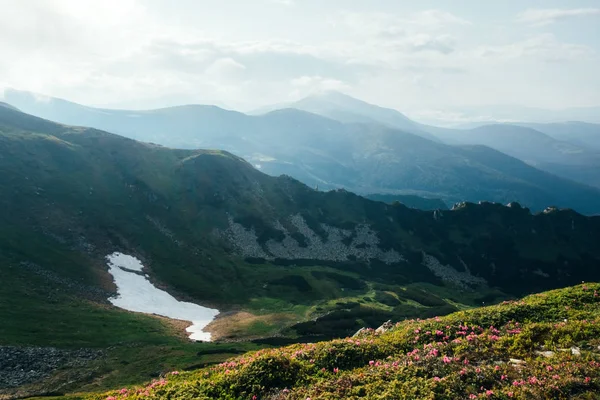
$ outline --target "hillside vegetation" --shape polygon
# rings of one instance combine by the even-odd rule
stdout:
[[[578,286],[529,296],[524,299],[424,320],[411,320],[398,323],[386,332],[369,331],[351,338],[258,351],[229,360],[219,365],[187,373],[173,371],[145,386],[124,388],[105,394],[88,396],[92,399],[302,399],[502,399],[600,399],[600,284],[583,284]]]
[[[264,172],[274,176],[286,174],[310,186],[328,190],[342,188],[360,194],[380,193],[417,195],[430,198],[439,198],[448,204],[464,201],[493,201],[503,203],[517,201],[535,211],[540,211],[551,205],[572,208],[584,214],[600,214],[600,189],[586,186],[535,168],[518,159],[484,146],[473,146],[476,142],[466,142],[467,146],[452,146],[420,136],[425,132],[397,111],[383,109],[360,102],[349,108],[347,118],[335,116],[338,120],[296,109],[280,109],[264,115],[253,116],[212,106],[190,105],[143,111],[97,109],[57,99],[40,102],[30,92],[6,91],[5,98],[23,111],[71,125],[87,126],[119,134],[136,140],[185,149],[210,148],[223,149],[243,158]],[[358,118],[363,112],[372,116],[365,120]],[[332,107],[340,107],[335,101]]]
[[[173,368],[184,369],[218,362],[241,351],[267,346],[331,339],[351,334],[362,327],[375,328],[388,319],[427,318],[500,301],[534,291],[599,279],[600,217],[587,217],[570,210],[549,209],[537,215],[518,205],[460,203],[451,210],[426,211],[369,200],[343,190],[325,192],[314,190],[289,177],[270,177],[229,152],[201,150],[175,150],[140,142],[93,129],[61,125],[0,106],[0,256],[0,346],[55,347],[65,351],[92,349],[99,358],[83,367],[53,370],[43,385],[21,393],[71,392],[79,387],[95,390],[147,380]],[[105,263],[105,256],[117,250],[141,259],[152,282],[180,299],[216,307],[224,314],[207,328],[224,344],[189,343],[182,335],[184,324],[126,312],[110,305],[106,299],[116,293]]]

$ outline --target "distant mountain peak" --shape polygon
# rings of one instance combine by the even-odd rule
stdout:
[[[17,111],[19,110],[15,107],[7,103],[0,101],[0,107],[2,107]]]

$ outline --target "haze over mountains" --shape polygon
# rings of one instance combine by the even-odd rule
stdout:
[[[299,109],[286,107],[260,115],[249,115],[212,106],[192,105],[145,111],[95,109],[66,101],[8,89],[4,100],[25,112],[67,124],[94,127],[135,139],[176,148],[207,148],[224,149],[244,158],[263,171],[273,175],[288,174],[310,185],[325,189],[342,188],[360,193],[417,194],[425,197],[440,198],[450,204],[459,201],[494,201],[504,203],[517,200],[537,211],[551,205],[570,207],[585,213],[600,213],[600,191],[582,184],[599,185],[597,170],[600,158],[596,150],[555,138],[534,129],[510,125],[496,125],[467,130],[456,130],[432,127],[414,122],[397,111],[374,106],[339,93],[321,94],[290,105]],[[595,124],[588,124],[580,136],[593,141]]]

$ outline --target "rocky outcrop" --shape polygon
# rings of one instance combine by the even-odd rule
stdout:
[[[428,268],[438,277],[444,281],[460,287],[467,288],[471,285],[483,285],[487,283],[485,279],[478,277],[472,275],[469,270],[466,264],[461,259],[461,262],[466,271],[462,272],[457,271],[456,269],[449,265],[444,265],[435,257],[426,253],[423,253],[423,259],[422,263]]]
[[[272,226],[283,234],[283,240],[269,239],[263,246],[258,242],[256,233],[252,227],[247,228],[229,218],[229,228],[224,234],[225,238],[230,241],[240,255],[247,257],[252,257],[268,259],[283,259],[290,260],[305,259],[342,262],[354,259],[366,262],[370,260],[378,260],[388,264],[404,262],[403,256],[394,249],[384,250],[379,247],[379,239],[376,232],[367,224],[359,224],[352,230],[341,229],[324,224],[319,225],[326,235],[325,240],[312,230],[301,215],[292,215],[287,222],[294,228],[296,233],[304,237],[304,243],[300,244],[280,221],[275,221]]]
[[[13,388],[43,380],[51,375],[59,369],[67,367],[74,368],[82,366],[91,361],[100,358],[103,352],[96,350],[85,349],[75,350],[65,350],[54,348],[0,346],[0,390]]]

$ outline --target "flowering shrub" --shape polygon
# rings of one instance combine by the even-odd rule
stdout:
[[[247,354],[216,366],[186,373],[170,373],[164,378],[139,388],[123,389],[99,396],[89,396],[97,400],[146,399],[292,399],[303,400],[355,398],[388,399],[600,399],[600,313],[599,284],[588,284],[529,296],[524,299],[484,308],[455,313],[445,317],[401,322],[388,332],[379,334],[372,330],[358,337],[311,344],[300,344],[278,349],[269,349]]]

